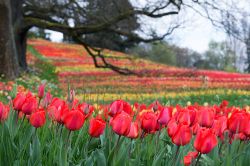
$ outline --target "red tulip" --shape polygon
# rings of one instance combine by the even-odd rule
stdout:
[[[217,140],[216,136],[213,132],[212,129],[203,128],[199,130],[197,134],[194,142],[194,146],[197,151],[203,154],[207,154],[208,153],[217,145]]]
[[[45,85],[47,84],[43,83],[40,85],[39,84],[38,91],[38,96],[41,100],[44,96],[45,90]]]
[[[159,114],[157,122],[161,125],[167,125],[169,121],[170,120],[172,115],[172,111],[166,107],[164,109],[163,108],[161,112],[160,110],[160,114]]]
[[[196,135],[198,130],[200,129],[200,125],[197,123],[196,123],[191,126],[191,130],[193,135]]]
[[[123,101],[121,100],[117,100],[113,102],[112,102],[110,106],[110,110],[109,115],[113,117],[114,116],[118,113],[121,113],[119,112],[123,111]]]
[[[210,109],[207,107],[203,107],[198,113],[198,117],[197,117],[199,125],[203,127],[205,127],[209,128],[213,125],[215,114],[212,109]]]
[[[176,119],[171,119],[168,124],[167,129],[167,130],[169,137],[172,137],[175,133],[177,129],[177,124],[175,120]]]
[[[14,110],[19,111],[21,111],[22,107],[26,97],[25,96],[24,94],[19,92],[15,98],[14,100],[13,98],[13,106]]]
[[[227,117],[225,116],[216,116],[214,120],[214,122],[212,128],[216,135],[220,137],[223,137],[224,133],[224,132],[227,128]]]
[[[65,115],[67,111],[68,113],[68,106],[64,103],[66,102],[58,98],[54,98],[48,107],[48,109],[47,107],[49,117],[54,121],[56,121],[61,124],[63,124],[63,118]]]
[[[191,165],[195,158],[196,159],[198,156],[198,152],[196,151],[192,152],[190,152],[185,156],[184,157],[184,165],[187,166]]]
[[[196,117],[196,111],[188,109],[184,109],[180,111],[177,113],[177,122],[179,123],[186,124],[190,126],[193,125],[194,122]]]
[[[244,122],[246,117],[246,113],[242,111],[236,111],[232,113],[230,117],[229,117],[227,122],[228,128],[232,133],[238,133],[243,132],[244,125],[243,121]]]
[[[0,103],[0,122],[4,122],[7,118],[9,114],[9,110],[10,110],[8,106],[5,106],[1,101]]]
[[[103,119],[99,118],[92,118],[90,121],[89,129],[88,131],[90,136],[93,137],[98,137],[103,134],[104,131],[106,126],[106,122]]]
[[[131,106],[129,105],[130,104],[122,100],[117,100],[115,101],[112,103],[111,102],[110,108],[109,115],[113,117],[117,114],[118,114],[122,111],[126,112],[127,114],[132,115],[133,113]]]
[[[223,100],[221,104],[220,103],[220,108],[224,108],[228,106],[229,102],[227,100]]]
[[[38,105],[37,99],[33,96],[31,94],[27,94],[29,95],[26,95],[26,97],[21,109],[21,110],[25,115],[29,115],[37,109]]]
[[[155,112],[160,111],[165,108],[160,104],[160,103],[157,99],[156,101],[152,103],[149,107],[149,109],[151,109]]]
[[[242,140],[243,141],[247,139],[247,136],[243,133],[238,133],[236,134],[232,134],[234,135],[230,136],[230,143],[232,143],[232,141],[237,140]]]
[[[78,105],[78,110],[79,110],[84,114],[86,119],[91,116],[94,111],[94,107],[86,103],[83,103]]]
[[[45,123],[46,121],[46,117],[44,109],[39,109],[39,110],[31,114],[30,119],[30,121],[31,125],[35,127],[36,128],[42,127]]]
[[[241,124],[241,128],[240,129],[241,131],[239,132],[243,132],[246,136],[250,136],[250,114],[246,113],[244,118]]]
[[[141,128],[145,131],[143,132],[149,133],[154,132],[156,128],[157,122],[157,117],[154,112],[147,112],[143,113],[143,114],[141,118]]]
[[[171,135],[172,142],[178,146],[183,146],[189,143],[192,137],[191,130],[189,126],[188,125],[178,124],[176,130],[172,136]]]
[[[110,126],[111,124],[113,130],[116,134],[125,136],[129,133],[132,120],[132,119],[126,112],[122,111],[121,113],[116,115],[112,120],[110,123]]]
[[[44,108],[45,107],[46,107],[52,102],[52,98],[53,98],[50,92],[47,92],[43,101]]]
[[[64,123],[65,127],[70,130],[73,131],[78,130],[83,126],[85,119],[84,115],[78,110],[74,110],[70,111],[65,114]]]
[[[130,130],[128,134],[128,135],[125,136],[132,139],[134,139],[138,138],[139,134],[139,130],[138,123],[136,122],[132,122],[130,126]]]

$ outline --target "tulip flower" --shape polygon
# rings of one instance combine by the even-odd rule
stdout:
[[[183,146],[189,143],[192,137],[192,135],[190,127],[187,125],[182,124],[178,124],[174,133],[171,137],[173,143],[178,146]]]
[[[19,92],[13,100],[13,106],[14,110],[19,111],[17,112],[21,111],[22,107],[26,97],[25,96],[24,94]]]
[[[246,116],[246,113],[241,111],[236,111],[232,113],[230,117],[229,117],[227,122],[228,128],[232,133],[238,133],[243,132],[244,126],[243,127]]]
[[[224,108],[228,106],[229,102],[227,100],[223,100],[220,105],[220,108]]]
[[[53,98],[50,92],[47,92],[43,101],[43,106],[46,107],[52,102],[52,98]]]
[[[160,114],[159,114],[157,122],[161,125],[167,125],[169,121],[170,120],[172,115],[172,111],[166,107],[164,109],[163,108],[161,112],[160,110]]]
[[[141,128],[142,128],[144,132],[149,133],[154,132],[156,128],[157,122],[157,117],[154,112],[147,112],[143,113],[143,114],[141,118]]]
[[[117,134],[121,136],[125,136],[129,134],[131,124],[132,120],[132,119],[126,112],[122,111],[122,112],[118,114],[114,117],[110,123],[111,127],[112,125],[112,130]]]
[[[224,136],[224,132],[227,128],[227,117],[223,115],[224,116],[216,116],[214,120],[214,122],[212,128],[216,135],[220,137],[223,137]]]
[[[198,152],[196,151],[192,152],[190,152],[185,156],[184,157],[184,165],[186,166],[190,166],[194,160],[195,159],[198,157]]]
[[[161,103],[157,100],[153,102],[148,108],[155,112],[160,111],[165,108],[160,104]]]
[[[54,98],[50,104],[49,105],[47,109],[48,111],[48,115],[52,120],[57,122],[61,124],[63,123],[63,118],[65,114],[68,110],[68,108],[64,101],[58,98]]]
[[[64,119],[64,124],[67,129],[71,131],[79,130],[83,125],[85,120],[85,118],[83,114],[78,110],[72,110],[68,112],[67,112]]]
[[[213,111],[214,110],[212,110],[207,107],[203,107],[198,113],[198,117],[197,117],[199,125],[203,127],[205,127],[209,128],[213,125],[215,114]]]
[[[243,132],[246,136],[250,136],[250,114],[246,113],[243,120],[241,124],[240,132]]]
[[[37,109],[38,105],[37,99],[33,96],[31,94],[27,94],[29,95],[26,95],[26,97],[21,109],[21,110],[25,115],[29,115]]]
[[[46,83],[41,83],[43,84],[39,85],[38,90],[38,96],[41,100],[44,96],[45,90],[45,87]]]
[[[118,114],[122,111],[126,112],[127,114],[132,115],[133,113],[133,111],[129,103],[126,102],[122,100],[118,100],[114,101],[112,104],[111,102],[110,108],[109,115],[113,117],[117,114]]]
[[[30,124],[36,128],[40,128],[41,127],[45,124],[46,120],[46,117],[44,109],[40,109],[36,111],[37,112],[32,113],[29,120],[30,120]]]
[[[194,146],[197,151],[203,154],[206,154],[210,152],[217,144],[217,139],[215,134],[214,134],[212,129],[203,128],[201,129],[197,132],[197,133],[196,137],[194,141]]]
[[[117,100],[113,102],[112,102],[110,106],[110,108],[109,115],[113,117],[114,116],[118,113],[120,113],[123,109],[123,101],[121,100]]]
[[[129,133],[125,136],[132,139],[134,139],[138,138],[139,134],[139,130],[138,123],[136,122],[132,122],[130,126],[130,128]]]
[[[167,132],[170,138],[171,137],[175,134],[175,133],[177,129],[177,124],[175,120],[176,119],[171,119],[168,124],[167,128]]]
[[[86,119],[91,116],[94,111],[94,107],[93,106],[86,103],[83,103],[78,105],[78,110],[79,110],[84,114],[85,118]]]
[[[106,126],[106,122],[103,119],[99,118],[92,118],[90,121],[89,129],[88,131],[90,136],[93,137],[98,137],[103,134],[104,131]]]
[[[243,133],[239,133],[235,134],[234,133],[231,137],[230,135],[230,143],[231,143],[235,140],[242,140],[243,141],[247,139],[247,136]]]
[[[195,121],[196,115],[196,111],[188,109],[184,109],[180,111],[177,113],[177,119],[178,123],[181,123],[186,124],[191,126]]]
[[[7,118],[9,114],[9,110],[10,110],[8,106],[5,106],[1,101],[0,103],[0,122],[4,122]]]

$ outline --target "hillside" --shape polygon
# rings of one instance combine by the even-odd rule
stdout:
[[[166,95],[166,92],[170,93],[173,90],[181,91],[190,89],[195,90],[204,89],[202,88],[211,89],[225,88],[234,89],[250,89],[250,74],[231,73],[219,71],[199,70],[173,67],[145,60],[132,57],[122,53],[108,50],[105,50],[105,56],[109,57],[108,61],[116,65],[122,66],[140,72],[147,73],[147,77],[126,76],[122,76],[108,69],[95,68],[92,59],[83,47],[79,45],[73,44],[55,43],[39,39],[34,40],[29,40],[28,44],[33,48],[46,60],[56,66],[56,72],[57,72],[61,88],[66,89],[68,83],[77,90],[77,94],[86,98],[85,94],[88,94],[88,100],[101,100],[100,98],[111,100],[115,98],[132,99],[136,99],[143,94],[143,98],[152,97],[158,98]],[[28,52],[28,62],[33,64],[36,58],[31,52]]]

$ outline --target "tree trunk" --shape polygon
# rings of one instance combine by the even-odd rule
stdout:
[[[26,71],[28,66],[27,67],[26,56],[27,36],[28,30],[31,28],[24,25],[25,24],[23,20],[22,3],[23,5],[24,0],[11,0],[12,18],[12,24],[14,28],[15,40],[19,65],[20,68],[24,71]]]
[[[247,34],[248,36],[246,38],[245,43],[246,47],[247,61],[246,63],[247,65],[246,71],[249,73],[250,73],[250,27],[249,29],[249,33]]]
[[[12,21],[12,16],[10,0],[0,0],[0,74],[4,74],[4,76],[8,79],[12,79],[19,75],[19,67],[17,54],[15,41],[14,32]]]

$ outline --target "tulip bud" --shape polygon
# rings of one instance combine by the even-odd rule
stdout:
[[[43,101],[44,108],[45,107],[46,107],[52,102],[52,98],[53,98],[50,92],[47,92]]]
[[[45,90],[45,87],[46,83],[43,83],[39,85],[38,90],[38,96],[41,100],[44,96]]]

